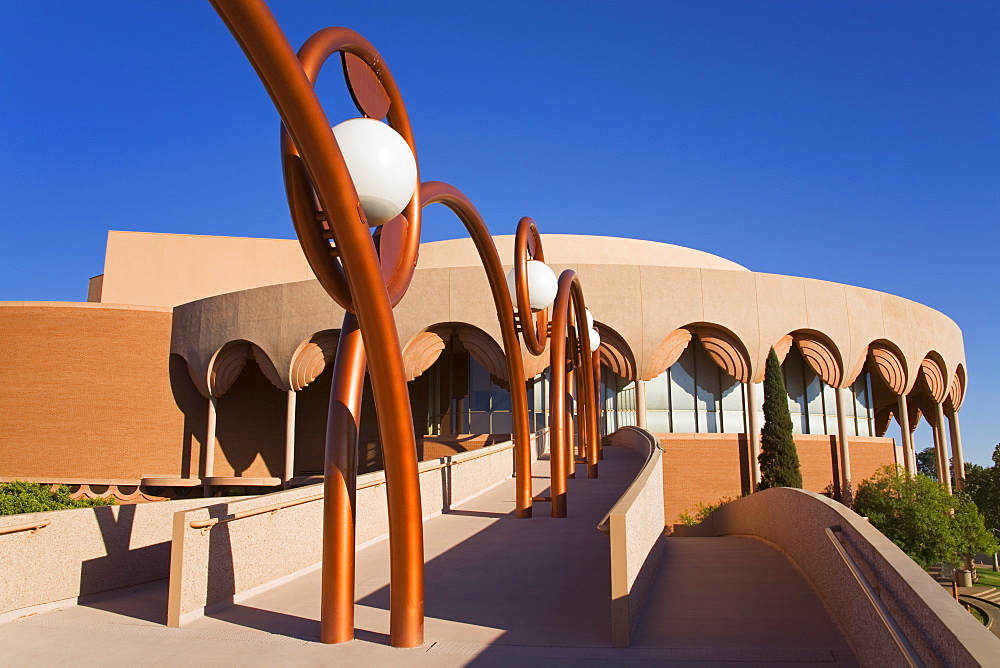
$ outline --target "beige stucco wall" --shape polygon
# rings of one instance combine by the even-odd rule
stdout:
[[[30,608],[58,602],[70,605],[79,597],[168,577],[173,513],[205,505],[207,499],[186,499],[141,504],[70,509],[0,517],[0,528],[47,521],[48,525],[34,532],[22,531],[0,536],[0,622],[34,612]],[[221,504],[227,499],[212,499]]]
[[[168,610],[168,626],[180,626],[202,615],[206,607],[223,602],[235,602],[247,594],[308,568],[322,559],[322,484],[259,496],[208,504],[209,500],[203,499],[203,507],[177,512],[173,519]],[[475,451],[420,463],[419,470],[422,515],[426,520],[504,481],[513,474],[513,443],[506,442]],[[360,475],[357,480],[357,546],[363,546],[387,536],[388,531],[387,502],[384,471]],[[230,517],[234,514],[294,502],[301,502],[275,512],[266,512],[230,522],[222,522],[207,530],[190,527],[191,521]]]
[[[170,307],[209,296],[256,287],[310,279],[313,275],[296,240],[267,239],[109,231],[100,297],[102,303],[137,304]]]
[[[886,339],[902,350],[909,373],[909,388],[915,384],[920,361],[934,350],[944,359],[946,378],[950,379],[959,365],[966,365],[961,330],[948,316],[915,302],[873,290],[812,279],[741,271],[684,267],[549,263],[557,272],[567,268],[577,270],[595,320],[619,333],[633,352],[640,372],[655,375],[663,370],[648,367],[658,346],[674,329],[704,323],[729,330],[746,348],[754,378],[761,378],[768,350],[787,334],[802,330],[819,332],[832,342],[843,361],[846,373],[852,370],[874,340]],[[263,349],[286,381],[295,350],[319,330],[339,329],[343,313],[314,280],[268,287],[213,297],[175,308],[172,350],[187,359],[198,378],[206,378],[212,356],[228,341],[246,339]],[[432,325],[451,322],[466,323],[482,329],[499,344],[501,337],[485,274],[480,267],[417,269],[411,288],[394,312],[402,346]]]
[[[103,275],[91,279],[90,300],[108,303],[173,306],[220,294],[314,278],[297,240],[206,236],[117,231],[109,231]],[[571,235],[545,235],[546,260],[551,263],[570,264],[583,261],[605,264],[637,264],[745,270],[741,265],[708,253],[675,245],[643,240]],[[422,268],[481,266],[470,238],[422,244],[418,265]],[[506,264],[513,261],[513,235],[494,237],[501,258]]]
[[[564,265],[577,263],[611,265],[671,266],[681,267],[747,271],[745,267],[729,260],[703,251],[671,244],[639,239],[585,235],[553,234],[545,233],[543,237],[543,246],[546,263]],[[422,244],[418,264],[418,268],[437,268],[467,266],[480,267],[481,263],[471,239],[455,239]],[[499,235],[493,237],[501,261],[505,264],[511,264],[514,256],[514,235]]]

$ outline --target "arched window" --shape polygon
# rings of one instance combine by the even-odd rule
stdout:
[[[692,341],[683,352],[677,362],[657,377],[646,383],[647,429],[654,433],[746,433],[745,406],[745,386],[720,368],[697,341]]]
[[[494,376],[468,352],[457,334],[452,334],[445,340],[445,347],[440,356],[429,369],[410,383],[410,395],[417,435],[447,436],[461,434],[510,434],[512,430],[510,393],[506,382]]]
[[[836,435],[838,430],[835,389],[825,384],[804,359],[797,348],[793,345],[782,364],[794,434]],[[847,417],[849,436],[874,436],[870,376],[867,364],[851,388],[852,399],[844,408]]]

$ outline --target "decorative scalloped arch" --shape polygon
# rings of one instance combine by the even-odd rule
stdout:
[[[869,353],[879,375],[889,389],[898,395],[903,395],[907,386],[907,370],[905,360],[897,348],[887,341],[882,340],[872,342],[869,346]]]
[[[222,346],[215,355],[210,365],[209,374],[209,389],[211,396],[222,397],[233,385],[245,366],[247,358],[251,355],[251,344],[247,341],[231,341]]]
[[[267,355],[260,347],[246,340],[230,341],[222,346],[214,356],[210,365],[209,376],[209,390],[212,396],[221,397],[230,389],[237,379],[245,366],[247,359],[253,358],[267,379],[278,389],[282,391],[287,389],[281,379],[273,363]]]
[[[868,359],[868,352],[866,349],[859,357],[857,361],[847,374],[843,380],[844,387],[850,387],[855,382],[861,374]]]
[[[637,367],[634,355],[628,344],[620,334],[603,323],[594,323],[602,340],[598,350],[601,362],[619,376],[631,380],[636,380],[637,374]]]
[[[884,436],[889,426],[891,420],[895,413],[893,409],[889,407],[885,407],[875,410],[874,419],[875,434],[879,437]]]
[[[794,340],[792,334],[788,334],[780,338],[772,347],[775,351],[779,364],[783,363],[793,344]],[[763,380],[764,369],[762,368],[760,372],[760,376],[759,380]]]
[[[207,384],[206,383],[206,378],[200,377],[192,366],[182,354],[178,353],[171,353],[171,356],[175,356],[183,360],[189,376],[196,390],[206,399],[210,396]]]
[[[652,380],[678,361],[692,339],[692,333],[688,329],[680,328],[670,333],[659,345],[653,353],[642,379]]]
[[[944,366],[939,354],[932,351],[920,362],[920,374],[929,395],[935,403],[943,403],[947,395],[949,388],[945,383]]]
[[[698,326],[695,331],[704,348],[713,361],[728,374],[741,383],[746,383],[750,381],[750,366],[749,357],[741,341],[732,333],[714,326]]]
[[[800,331],[793,334],[793,339],[802,356],[810,367],[820,378],[823,382],[832,387],[839,387],[843,376],[839,352],[833,343],[815,332],[808,332]]]
[[[334,359],[339,339],[339,330],[325,330],[314,335],[307,341],[300,345],[293,358],[290,368],[290,381],[291,389],[298,391],[302,390],[316,379]]]
[[[470,325],[460,325],[456,327],[456,332],[463,345],[473,358],[488,370],[490,374],[504,381],[508,381],[508,374],[506,360],[502,347],[491,337],[483,331]]]
[[[964,366],[960,363],[956,369],[955,375],[953,374],[951,383],[949,387],[948,400],[950,402],[952,411],[959,411],[964,400],[966,384],[966,376]]]
[[[930,425],[934,426],[931,420],[932,415],[924,411],[924,403],[918,395],[912,394],[907,396],[907,411],[909,419],[909,428],[911,433],[915,431],[919,424],[921,417],[925,417]]]
[[[411,381],[423,374],[440,356],[445,347],[445,341],[442,335],[435,332],[426,331],[419,334],[407,344],[403,351],[404,368],[407,382]]]
[[[271,382],[274,387],[283,392],[289,389],[284,382],[272,361],[260,347],[251,343],[251,352],[255,361],[266,378]]]
[[[544,349],[542,353],[536,356],[525,350],[522,353],[522,360],[524,367],[525,378],[530,379],[544,372],[549,366],[550,361],[549,348],[549,342],[546,341]]]
[[[434,325],[415,337],[404,349],[404,366],[408,381],[417,377],[426,371],[440,356],[445,347],[447,339],[452,335],[457,335],[463,346],[477,362],[488,370],[490,374],[504,381],[508,379],[506,360],[503,350],[497,342],[485,332],[473,326],[461,323]]]

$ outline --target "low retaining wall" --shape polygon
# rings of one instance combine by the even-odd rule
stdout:
[[[176,513],[174,517],[167,626],[180,626],[203,615],[206,609],[234,603],[316,568],[322,557],[322,537],[323,489],[321,484]],[[508,442],[419,464],[422,511],[426,520],[510,478],[513,473],[513,443]],[[357,516],[356,541],[359,549],[387,536],[388,526],[384,473],[380,471],[359,476],[357,482]],[[210,527],[198,526],[212,519],[219,520]]]
[[[0,622],[52,608],[75,604],[80,597],[168,577],[172,523],[175,512],[205,505],[205,498],[125,505],[93,507],[6,516],[0,518]],[[26,527],[12,533],[4,533],[5,529]],[[27,527],[45,525],[34,530]]]
[[[629,647],[632,630],[639,616],[662,552],[664,527],[663,484],[661,459],[662,453],[657,437],[635,426],[625,426],[609,437],[609,445],[629,447],[645,455],[646,459],[636,478],[598,527],[610,535],[611,595],[611,621],[613,646]]]
[[[853,648],[861,665],[995,665],[1000,653],[1000,641],[984,628],[911,559],[869,523],[848,508],[819,494],[788,488],[774,488],[724,505],[697,526],[675,525],[674,536],[752,535],[771,543],[787,555],[810,582]]]

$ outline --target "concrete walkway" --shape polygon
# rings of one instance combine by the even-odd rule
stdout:
[[[538,503],[531,521],[512,518],[514,485],[512,479],[425,525],[426,583],[426,645],[402,651],[388,646],[388,543],[379,543],[359,552],[355,642],[333,646],[318,644],[319,575],[316,571],[178,629],[165,628],[166,581],[110,592],[78,605],[0,625],[1,665],[108,663],[126,662],[143,666],[326,665],[345,662],[378,665],[491,665],[550,666],[598,662],[623,666],[646,662],[708,665],[791,662],[801,665],[854,665],[848,647],[810,589],[784,557],[761,542],[743,538],[667,539],[667,550],[633,648],[623,650],[610,648],[610,599],[608,538],[595,527],[630,483],[642,462],[629,450],[608,447],[599,480],[569,480],[569,519],[551,519],[547,503]],[[535,494],[547,490],[547,461],[536,466]]]

